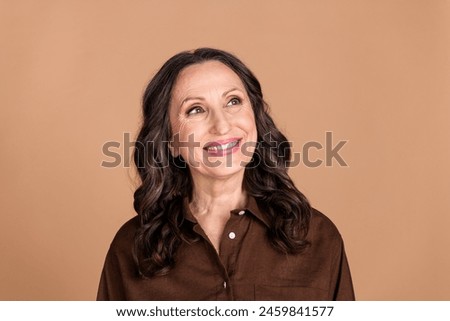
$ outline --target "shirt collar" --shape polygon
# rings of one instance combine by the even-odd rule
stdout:
[[[249,196],[248,202],[246,207],[243,210],[250,213],[262,222],[268,227],[270,227],[270,224],[268,216],[260,209],[255,198],[251,196]],[[232,211],[232,213],[237,212],[237,213],[241,211],[243,209],[237,209]]]
[[[270,224],[268,216],[263,212],[260,209],[255,198],[251,196],[249,196],[247,205],[243,208],[232,209],[231,213],[236,214],[237,214],[243,210],[247,212],[249,212],[268,227],[270,227]],[[185,213],[185,218],[189,221],[196,224],[198,223],[196,219],[190,210],[188,197],[185,197],[183,201]]]

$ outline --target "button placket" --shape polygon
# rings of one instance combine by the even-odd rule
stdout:
[[[224,229],[221,241],[219,256],[225,270],[226,276],[221,283],[222,293],[227,293],[228,296],[233,297],[232,282],[236,267],[236,260],[239,252],[239,248],[244,238],[249,225],[248,217],[243,216],[246,212],[243,210],[238,211],[233,211]]]
[[[238,212],[234,212],[227,223],[223,232],[221,249],[220,256],[224,265],[228,268],[233,265],[232,261],[230,262],[230,258],[235,257],[236,247],[239,246],[239,242],[241,239],[240,231],[242,222],[242,217],[238,215],[237,216]]]

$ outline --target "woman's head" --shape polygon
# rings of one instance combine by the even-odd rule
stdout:
[[[166,180],[172,177],[182,175],[184,179],[174,178],[178,183],[170,190],[171,194],[185,194],[182,186],[192,186],[189,173],[197,170],[200,174],[225,175],[241,170],[250,162],[249,168],[257,168],[262,162],[271,167],[284,167],[290,156],[289,144],[280,135],[268,113],[259,82],[253,74],[238,58],[224,51],[208,48],[203,48],[192,51],[181,52],[168,60],[150,82],[144,94],[143,105],[144,118],[141,132],[136,142],[135,161],[140,175],[143,180],[156,169],[166,174],[161,179]],[[240,138],[244,138],[226,155],[215,153],[215,149],[230,147]],[[282,139],[279,146],[275,146],[278,137]],[[214,143],[222,144],[221,147],[213,148]],[[230,108],[216,108],[229,105]],[[252,157],[256,146],[256,156]],[[282,153],[277,153],[279,147]]]

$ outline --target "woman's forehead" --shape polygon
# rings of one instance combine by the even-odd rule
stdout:
[[[188,66],[180,72],[174,87],[173,94],[177,96],[181,95],[181,96],[192,93],[201,94],[199,93],[205,92],[206,93],[211,90],[228,90],[234,87],[241,90],[245,89],[241,80],[235,72],[227,66],[220,62],[212,60],[198,64]]]

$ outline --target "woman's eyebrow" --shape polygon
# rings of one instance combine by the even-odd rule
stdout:
[[[205,99],[206,98],[199,96],[195,96],[197,97],[187,97],[181,102],[180,107],[184,105],[187,102],[191,100],[199,100],[204,101]]]
[[[184,99],[183,100],[180,105],[180,108],[186,103],[189,101],[193,100],[197,100],[204,101],[205,99],[205,98],[200,96],[190,97],[189,96]],[[236,91],[241,91],[239,88],[235,87],[234,87],[230,89],[225,91],[222,95],[223,98],[231,92]]]
[[[236,91],[241,91],[239,88],[235,87],[233,87],[233,88],[226,91],[222,94],[222,97],[224,97],[229,94],[229,93],[238,90]]]

